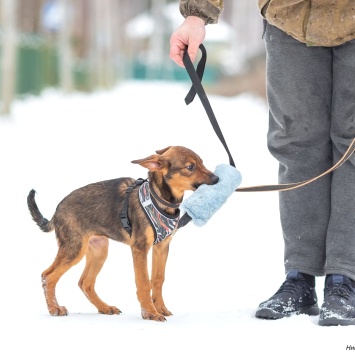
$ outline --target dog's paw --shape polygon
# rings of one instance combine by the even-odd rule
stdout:
[[[142,309],[141,312],[142,318],[146,320],[152,320],[161,322],[165,322],[166,320],[166,318],[162,315],[157,313],[153,313],[149,312],[144,309]]]
[[[155,307],[158,313],[159,313],[165,316],[170,316],[174,315],[164,306],[166,305],[159,306],[155,305]]]
[[[66,316],[68,315],[68,311],[65,307],[61,306],[55,306],[57,307],[50,308],[49,311],[50,315],[55,316]]]
[[[106,306],[108,307],[101,308],[99,311],[99,313],[109,315],[118,315],[122,313],[121,310],[114,306]]]

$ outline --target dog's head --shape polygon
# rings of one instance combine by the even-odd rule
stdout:
[[[151,174],[162,178],[164,181],[170,188],[174,196],[182,196],[185,191],[189,190],[193,191],[203,184],[212,185],[217,183],[219,178],[205,167],[201,158],[196,153],[189,149],[181,146],[170,146],[161,150],[157,150],[155,154],[145,158],[132,161],[132,163],[139,164],[149,170]]]

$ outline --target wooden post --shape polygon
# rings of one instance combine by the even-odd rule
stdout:
[[[113,64],[115,59],[114,48],[114,32],[113,34],[114,24],[116,21],[114,11],[114,2],[111,0],[91,0],[91,6],[90,10],[91,18],[90,24],[91,30],[90,60],[91,66],[91,81],[92,89],[99,88],[104,88],[106,89],[112,87],[115,82],[115,73]]]
[[[153,33],[149,40],[149,55],[148,66],[147,79],[155,79],[158,74],[162,69],[164,62],[163,58],[168,57],[165,55],[164,40],[164,18],[162,13],[165,5],[165,0],[152,0],[152,17],[154,25]]]
[[[11,104],[15,96],[16,78],[16,43],[17,39],[16,20],[16,16],[17,0],[2,0],[1,3],[2,24],[3,30],[1,72],[1,76],[2,80],[1,85],[1,114],[9,115],[11,108]]]
[[[59,54],[60,62],[59,60],[60,71],[59,69],[60,77],[60,85],[63,91],[68,93],[73,91],[74,86],[72,69],[73,71],[73,56],[71,43],[72,27],[72,19],[73,13],[71,8],[72,4],[72,0],[61,0],[60,5],[63,11],[63,16],[62,21],[60,25],[59,36]]]

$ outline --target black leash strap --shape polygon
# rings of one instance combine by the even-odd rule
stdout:
[[[192,219],[187,213],[183,213],[185,214],[180,218],[178,225],[178,229],[183,227],[189,223]]]
[[[235,168],[235,164],[226,142],[223,135],[215,116],[204,89],[201,83],[206,62],[207,58],[207,53],[205,47],[201,43],[199,47],[202,53],[202,56],[199,62],[196,71],[191,60],[187,52],[187,47],[183,57],[183,62],[192,82],[192,86],[190,90],[185,99],[185,102],[188,106],[194,99],[197,93],[203,105],[213,127],[217,135],[224,147],[228,155],[230,164]]]

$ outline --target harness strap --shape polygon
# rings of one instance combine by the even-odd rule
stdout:
[[[146,179],[138,178],[134,183],[128,187],[125,194],[125,198],[123,203],[122,208],[120,215],[121,222],[125,230],[131,235],[132,229],[128,216],[128,206],[130,193],[132,192],[134,188],[142,184],[146,181]]]
[[[230,163],[234,168],[235,166],[233,159],[230,153],[212,109],[206,94],[201,83],[207,57],[206,49],[201,43],[199,47],[202,53],[202,56],[197,66],[196,72],[186,48],[183,57],[183,62],[192,82],[192,86],[189,92],[185,98],[185,103],[188,105],[194,100],[196,93],[198,94],[207,114],[214,129],[218,137],[225,148],[229,158]],[[354,138],[342,158],[328,170],[317,176],[307,180],[300,182],[283,184],[267,185],[244,187],[237,188],[234,192],[251,192],[274,191],[286,191],[299,188],[313,182],[338,168],[347,160],[348,160],[355,150],[355,138]]]

